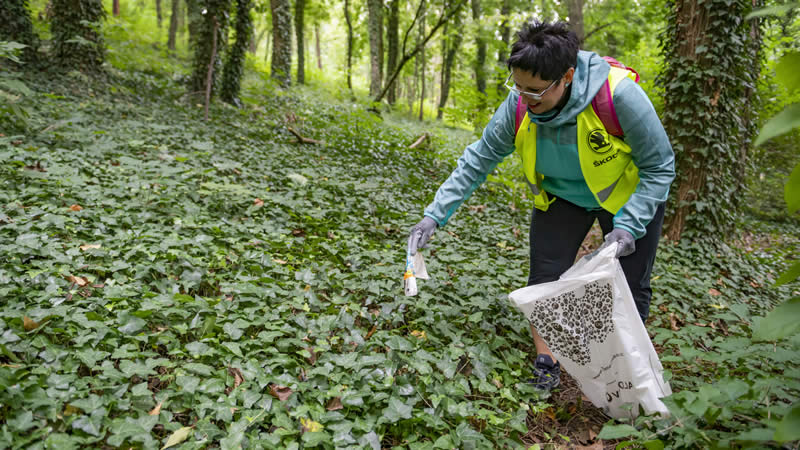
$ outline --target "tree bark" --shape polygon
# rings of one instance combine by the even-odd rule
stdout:
[[[120,0],[113,0],[112,5],[112,13],[114,17],[118,17],[120,14]]]
[[[282,87],[287,87],[291,85],[291,62],[292,58],[291,45],[291,37],[292,33],[291,26],[291,8],[288,0],[271,0],[271,6],[273,26],[273,43],[271,69],[271,77],[277,80]]]
[[[167,46],[170,51],[175,51],[176,47],[176,37],[178,26],[178,21],[180,14],[179,8],[180,0],[172,0],[172,5],[168,38]]]
[[[484,36],[484,31],[481,25],[481,19],[482,13],[480,0],[471,0],[473,22],[477,25],[476,32],[476,58],[474,67],[476,82],[476,88],[481,94],[486,94],[486,72],[485,68],[487,53],[487,42]]]
[[[383,49],[383,5],[382,0],[367,0],[368,12],[368,31],[370,50],[370,95],[374,97],[380,93],[382,85]]]
[[[348,89],[352,90],[352,64],[353,42],[353,28],[349,8],[349,0],[344,0],[344,14],[347,27],[347,39],[346,72],[346,77]]]
[[[155,0],[156,9],[157,17],[157,26],[160,30],[162,26],[162,17],[161,4],[161,0]]]
[[[98,28],[92,26],[89,24],[102,22],[106,15],[101,0],[53,0],[53,17],[51,21],[52,40],[53,44],[52,52],[58,64],[65,68],[93,71],[100,69],[103,63],[105,54],[105,47],[103,37]],[[89,45],[77,42],[75,38],[80,38],[84,41],[88,41]]]
[[[511,12],[511,0],[503,0],[501,11],[502,21],[500,27],[501,41],[503,44],[502,49],[498,51],[497,56],[498,65],[502,67],[506,65],[506,61],[510,46],[510,28],[508,22],[508,17]],[[496,87],[498,95],[502,97],[505,91],[503,84],[503,80],[498,80]]]
[[[388,55],[387,68],[387,73],[392,73],[397,65],[399,46],[399,8],[400,0],[391,0],[389,10],[389,14],[387,26]],[[387,100],[390,105],[394,105],[397,98],[397,85],[390,87],[387,97]]]
[[[295,0],[295,23],[296,39],[298,63],[297,68],[297,83],[301,85],[305,83],[305,51],[304,28],[305,0]]]
[[[236,0],[236,19],[234,27],[235,32],[234,37],[235,39],[228,52],[223,74],[221,96],[222,100],[233,105],[240,106],[239,95],[241,88],[241,80],[243,75],[247,49],[253,34],[253,25],[250,13],[253,5],[252,0]]]
[[[451,80],[451,75],[452,69],[455,59],[455,55],[459,48],[462,40],[461,25],[461,14],[455,16],[454,28],[456,31],[445,37],[443,44],[445,51],[443,51],[443,68],[441,80],[440,97],[437,114],[437,119],[442,119],[443,115],[443,111],[448,99]]]
[[[188,90],[190,95],[202,98],[204,92],[210,86],[210,95],[212,99],[215,94],[222,67],[221,49],[224,49],[227,44],[228,12],[230,8],[230,0],[206,0],[205,6],[206,14],[198,16],[199,21],[197,35],[194,41],[194,51],[192,73],[189,79]],[[209,61],[213,61],[213,70],[209,71]],[[215,41],[217,50],[212,52],[212,45]],[[211,73],[211,79],[209,84],[207,78],[207,73]]]
[[[581,45],[583,44],[585,38],[583,14],[584,0],[567,0],[568,12],[568,21],[569,27],[576,35]]]
[[[423,5],[423,12],[420,21],[420,25],[419,29],[420,33],[419,37],[421,44],[419,55],[420,61],[420,79],[421,83],[420,92],[419,115],[419,121],[423,121],[424,117],[424,105],[426,90],[426,63],[425,46],[426,40],[424,40],[426,20],[427,15]],[[422,0],[424,5],[424,0]]]
[[[320,33],[320,27],[319,23],[315,23],[315,45],[317,64],[318,69],[321,71],[323,70],[322,58],[321,54]]]

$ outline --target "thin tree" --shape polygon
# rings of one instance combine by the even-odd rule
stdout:
[[[367,0],[368,12],[368,31],[370,50],[370,96],[376,96],[381,92],[383,73],[382,74],[383,61],[383,4],[382,0]]]
[[[511,0],[503,0],[501,11],[502,21],[500,27],[500,31],[502,47],[497,51],[497,61],[499,66],[503,67],[505,64],[509,50],[510,42],[510,27],[508,21],[508,17],[511,11]],[[496,87],[497,92],[501,97],[505,92],[502,80],[498,80]]]
[[[253,23],[251,15],[252,4],[252,0],[236,0],[236,14],[234,28],[234,41],[230,49],[224,68],[222,82],[221,97],[223,101],[239,106],[240,104],[238,98],[240,90],[246,52],[253,33]]]
[[[291,85],[291,63],[292,59],[291,42],[292,38],[291,15],[291,8],[288,0],[271,0],[272,21],[273,25],[272,32],[273,41],[272,48],[271,77],[279,82],[282,87],[287,87]]]
[[[208,91],[211,98],[216,92],[216,86],[222,64],[221,51],[214,51],[214,42],[217,49],[225,49],[227,42],[228,12],[230,8],[230,0],[206,0],[205,13],[200,16],[201,22],[197,24],[198,28],[198,34],[194,43],[193,69],[189,79],[188,91],[190,95],[198,95]]]
[[[482,94],[486,95],[486,81],[487,77],[485,68],[487,53],[487,41],[484,37],[484,30],[482,26],[482,12],[480,0],[471,0],[473,22],[476,26],[476,34],[475,38],[476,48],[476,57],[474,67],[477,91]]]
[[[118,17],[120,14],[120,0],[113,0],[112,5],[112,12],[114,17]]]
[[[456,53],[461,45],[463,35],[461,31],[461,14],[456,14],[453,28],[454,32],[448,33],[443,31],[443,68],[441,77],[440,94],[440,100],[437,113],[437,119],[442,119],[443,115],[443,111],[448,99],[451,81],[451,75]]]
[[[160,29],[162,26],[162,15],[161,4],[161,0],[155,0],[156,11],[157,15],[157,27]]]
[[[315,28],[314,26],[315,34],[315,45],[317,65],[318,68],[321,72],[323,69],[322,58],[320,38],[320,26],[319,22],[315,22]]]
[[[344,0],[344,14],[347,27],[347,41],[346,64],[346,76],[348,89],[352,90],[352,66],[353,44],[353,29],[349,7],[349,0]]]
[[[580,43],[583,43],[585,39],[584,24],[583,14],[584,0],[567,0],[568,14],[568,23],[569,27],[576,35]]]
[[[390,0],[389,13],[387,24],[387,44],[388,48],[387,63],[387,73],[392,73],[397,64],[399,47],[399,10],[400,0]],[[394,84],[390,89],[387,95],[387,100],[390,105],[394,105],[397,97],[397,88],[398,84]]]
[[[419,39],[421,43],[421,47],[419,52],[420,68],[420,79],[421,83],[420,94],[419,113],[418,117],[419,121],[423,121],[424,117],[424,104],[426,92],[426,69],[425,40],[424,41],[425,33],[425,29],[427,16],[425,8],[425,0],[421,0],[422,8],[422,13],[419,25]]]
[[[305,83],[305,72],[304,68],[305,58],[304,19],[305,13],[305,0],[295,0],[295,29],[297,49],[297,83],[301,85]]]
[[[168,39],[167,46],[170,51],[175,51],[176,47],[176,36],[178,28],[180,15],[180,0],[172,0],[172,4],[169,30],[168,33]]]

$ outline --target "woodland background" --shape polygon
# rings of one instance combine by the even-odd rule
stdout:
[[[798,447],[800,424],[800,298],[798,292],[800,225],[800,63],[798,2],[726,0],[567,1],[405,0],[186,1],[6,0],[0,6],[0,310],[0,447],[21,448],[277,448],[573,448]],[[529,18],[567,20],[586,48],[615,58],[638,70],[676,151],[678,177],[672,187],[663,239],[653,273],[653,302],[647,326],[675,393],[665,400],[673,415],[615,422],[584,401],[571,379],[551,397],[538,394],[527,385],[533,358],[526,322],[509,304],[506,296],[527,278],[527,230],[531,205],[516,155],[502,164],[434,239],[426,257],[433,279],[421,284],[419,297],[404,298],[400,284],[407,234],[467,143],[475,139],[505,95],[505,60],[515,30]],[[591,250],[602,241],[595,229],[581,251]]]

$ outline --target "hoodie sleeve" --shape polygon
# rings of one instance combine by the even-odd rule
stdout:
[[[498,108],[489,123],[485,128],[480,139],[466,147],[462,156],[458,159],[457,166],[447,179],[439,188],[432,203],[425,208],[424,215],[433,219],[442,227],[446,224],[454,212],[465,200],[469,198],[473,191],[484,182],[487,176],[503,159],[514,151],[516,108],[518,96],[510,92],[502,105]]]
[[[631,148],[631,156],[639,171],[640,181],[635,191],[627,202],[614,217],[614,226],[631,232],[637,240],[646,234],[645,229],[655,215],[656,208],[668,198],[670,185],[675,177],[674,162],[674,154],[668,138],[651,102],[642,88],[631,80],[625,78],[615,89],[613,101],[620,123],[625,134],[625,141]]]

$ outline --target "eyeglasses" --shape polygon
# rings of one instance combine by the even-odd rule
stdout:
[[[504,84],[505,87],[511,91],[519,95],[523,95],[527,98],[534,101],[541,101],[543,97],[552,87],[556,85],[559,80],[564,76],[559,77],[555,80],[545,89],[538,93],[527,92],[516,88],[515,84],[509,84],[512,78],[512,74],[510,74]]]

